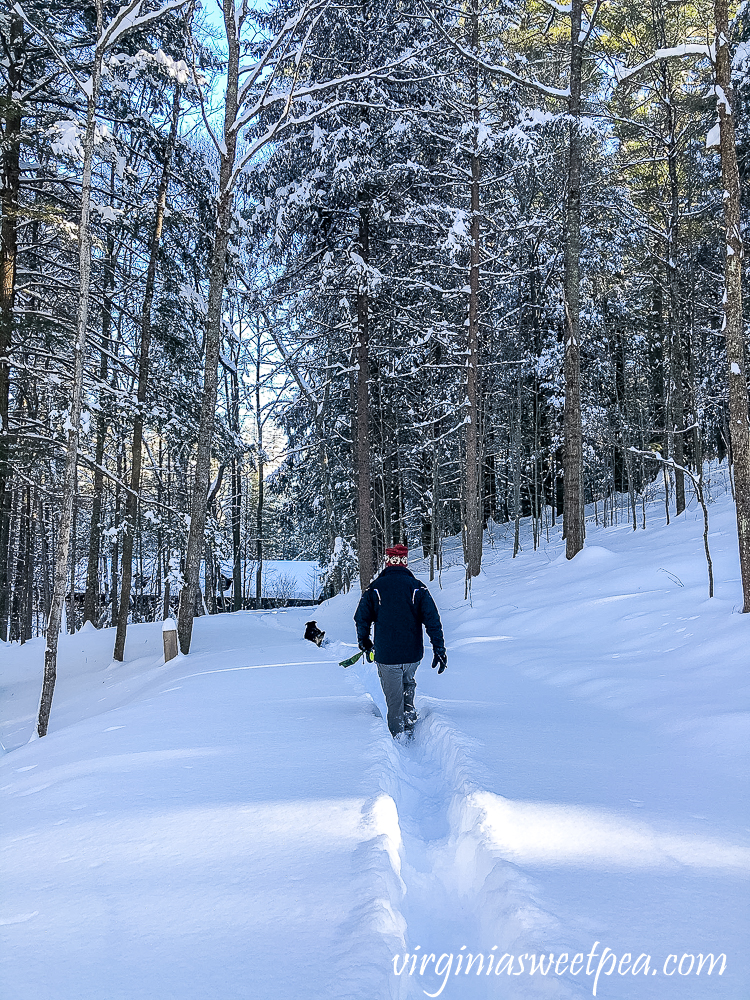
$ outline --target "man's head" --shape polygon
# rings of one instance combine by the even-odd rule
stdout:
[[[385,566],[408,566],[408,549],[404,544],[399,544],[390,548],[386,549],[385,558]]]

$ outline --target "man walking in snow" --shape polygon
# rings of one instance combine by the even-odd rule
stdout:
[[[414,706],[415,674],[424,654],[423,625],[427,630],[434,652],[432,666],[441,673],[447,668],[447,655],[439,612],[426,586],[414,577],[408,567],[408,548],[402,544],[386,550],[385,568],[363,593],[354,617],[356,623],[359,648],[367,653],[374,648],[374,655],[387,705],[387,721],[390,732],[395,737],[405,730],[411,734],[417,717]],[[375,623],[374,644],[370,638],[370,626]]]

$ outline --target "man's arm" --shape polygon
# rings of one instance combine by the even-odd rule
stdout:
[[[374,617],[372,597],[373,597],[371,589],[367,588],[363,593],[358,604],[354,617],[356,627],[358,642],[363,649],[362,643],[369,644],[371,649],[370,630]]]
[[[431,642],[434,651],[445,650],[445,643],[442,625],[439,613],[436,605],[427,587],[420,588],[421,593],[420,612],[421,618]]]

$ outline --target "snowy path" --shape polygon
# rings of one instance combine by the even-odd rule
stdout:
[[[51,734],[27,745],[36,705],[41,644],[0,648],[3,706],[0,737],[11,750],[0,759],[2,899],[0,903],[0,993],[9,1000],[179,1000],[414,1000],[429,993],[460,1000],[592,996],[595,970],[529,972],[530,956],[587,954],[596,941],[620,958],[650,955],[648,971],[603,967],[596,995],[611,1000],[747,1000],[750,990],[748,954],[750,849],[746,741],[750,726],[750,688],[746,666],[750,617],[731,613],[737,590],[730,508],[711,510],[718,597],[707,603],[696,519],[634,535],[616,528],[593,533],[582,556],[571,566],[552,549],[510,560],[506,549],[489,550],[470,604],[463,601],[461,567],[447,568],[435,592],[446,628],[451,663],[441,678],[424,663],[417,674],[420,721],[413,743],[393,743],[374,705],[383,704],[375,670],[362,664],[343,673],[335,663],[352,648],[354,593],[317,608],[317,619],[335,641],[321,651],[300,639],[307,611],[199,619],[191,657],[160,664],[158,625],[131,628],[125,665],[108,669],[112,632],[84,632],[64,640]],[[726,954],[724,975],[676,972],[667,956]],[[486,967],[507,956],[500,976]]]
[[[486,976],[496,958],[529,930],[552,929],[555,922],[530,899],[528,880],[505,864],[478,827],[476,742],[446,721],[443,700],[418,695],[419,720],[414,739],[407,742],[387,740],[378,780],[394,808],[391,817],[393,840],[400,842],[400,875],[403,884],[394,903],[405,920],[405,948],[397,956],[394,968],[397,974],[391,984],[393,996],[410,999],[431,994],[458,996],[466,1000],[504,995],[504,987]],[[363,689],[385,711],[375,669],[361,663],[354,671],[357,689]],[[546,983],[514,984],[514,997],[569,996],[569,991],[556,983],[551,993]],[[467,962],[474,956],[467,974]],[[479,953],[484,967],[480,972]]]
[[[430,718],[422,722],[422,732],[410,748],[398,748],[392,774],[393,796],[398,811],[403,845],[401,874],[405,884],[405,893],[401,909],[406,922],[406,948],[403,954],[418,954],[417,970],[425,963],[425,974],[432,969],[442,950],[458,953],[462,945],[480,940],[477,900],[471,891],[474,857],[461,855],[462,838],[455,824],[455,812],[451,809],[457,793],[440,761],[436,759],[434,747],[427,742]],[[423,988],[435,993],[437,977],[426,975],[421,980],[411,977],[405,984],[407,997],[423,997]],[[486,996],[477,986],[484,986],[473,979],[462,986],[462,997]],[[438,946],[435,929],[439,928],[439,949],[436,954],[431,950]],[[406,962],[407,971],[414,965],[413,960]],[[404,963],[402,958],[396,965],[400,969]]]

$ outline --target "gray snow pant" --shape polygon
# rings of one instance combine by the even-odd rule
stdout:
[[[416,687],[415,674],[420,661],[412,663],[396,664],[387,664],[377,663],[378,672],[387,705],[387,721],[389,730],[394,737],[404,731],[405,715],[407,724],[415,721],[414,696]]]

